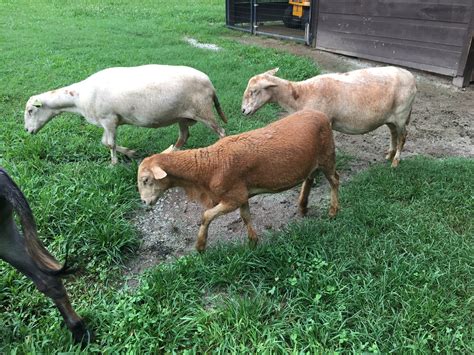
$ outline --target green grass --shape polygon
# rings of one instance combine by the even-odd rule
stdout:
[[[229,134],[260,127],[273,120],[278,109],[268,106],[251,118],[241,118],[240,101],[248,77],[278,65],[282,77],[298,80],[317,74],[319,69],[306,59],[267,49],[245,46],[225,38],[242,35],[224,29],[224,2],[216,0],[171,2],[141,1],[0,1],[0,118],[0,161],[27,194],[37,218],[41,238],[55,255],[64,255],[65,243],[70,242],[70,253],[85,271],[66,283],[75,307],[97,333],[97,341],[86,349],[92,352],[210,351],[231,352],[317,352],[340,351],[369,352],[473,352],[473,241],[474,199],[472,191],[474,161],[465,159],[432,160],[424,158],[405,160],[396,171],[383,164],[359,175],[341,189],[341,211],[336,219],[309,219],[290,227],[253,251],[244,246],[220,246],[202,256],[190,255],[145,273],[137,290],[121,288],[123,263],[137,250],[137,234],[129,220],[139,203],[135,185],[137,162],[124,162],[112,168],[109,164],[109,152],[100,144],[101,130],[70,114],[57,117],[35,136],[27,136],[22,125],[24,104],[31,95],[76,82],[105,67],[157,63],[190,65],[206,72],[213,82],[229,121],[225,128]],[[31,283],[6,264],[0,262],[0,353],[78,351],[49,301],[36,291]],[[173,143],[178,133],[177,127],[154,130],[123,126],[119,132],[118,141],[145,156],[161,150]],[[217,140],[214,134],[199,124],[192,127],[188,147],[206,146]],[[191,47],[181,39],[186,35],[217,44],[224,49],[216,53]],[[344,154],[338,163],[341,169],[350,157]]]

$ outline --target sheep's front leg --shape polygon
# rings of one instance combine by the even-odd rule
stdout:
[[[258,238],[257,234],[252,225],[251,215],[250,212],[249,205],[248,201],[240,207],[240,215],[244,222],[247,227],[248,233],[249,242],[250,246],[254,247],[256,246],[258,242]]]
[[[116,125],[110,124],[108,125],[104,125],[103,128],[104,128],[104,132],[102,138],[102,144],[106,146],[110,149],[111,155],[111,163],[114,165],[118,163],[115,140],[116,129]]]
[[[236,210],[239,206],[232,203],[221,202],[214,207],[205,211],[202,218],[202,222],[199,230],[198,237],[196,245],[197,252],[202,252],[205,250],[207,241],[208,229],[209,225],[212,221],[214,219],[219,216]]]

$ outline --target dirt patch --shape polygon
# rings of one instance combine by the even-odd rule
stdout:
[[[418,92],[413,108],[411,122],[408,128],[408,136],[402,157],[401,167],[403,164],[403,158],[414,155],[425,155],[435,157],[457,156],[474,157],[474,87],[459,89],[451,85],[451,79],[413,70],[409,70],[417,77]],[[140,211],[134,221],[141,235],[142,244],[135,259],[130,262],[127,273],[132,276],[130,284],[136,284],[133,276],[161,262],[194,252],[194,245],[203,209],[198,204],[188,201],[183,191],[172,189],[152,209]],[[301,218],[297,212],[297,200],[299,189],[295,188],[280,194],[259,196],[252,198],[250,205],[255,227],[261,239],[265,240],[274,231],[282,230],[290,221],[295,221]],[[345,183],[356,173],[374,163],[382,162],[384,153],[389,144],[390,136],[388,128],[382,127],[372,132],[358,137],[335,132],[336,148],[354,157],[348,169],[341,173],[341,184]],[[311,49],[302,45],[273,39],[258,37],[240,37],[241,43],[275,48],[311,58],[316,61],[324,72],[343,72],[366,67],[379,66],[383,64],[346,57]],[[246,243],[246,230],[237,211],[215,220],[209,228],[208,249],[219,243]],[[309,203],[309,216],[321,218],[325,218],[328,209],[329,187],[325,179],[321,179],[312,190]]]
[[[203,209],[199,204],[188,200],[183,190],[175,188],[168,191],[163,198],[158,201],[156,205],[149,209],[143,209],[136,217],[133,222],[137,227],[140,233],[142,241],[137,257],[129,263],[127,273],[131,275],[138,274],[157,264],[195,251],[194,247]],[[282,230],[291,221],[295,221],[303,218],[298,214],[297,201],[299,192],[297,188],[274,195],[264,195],[256,196],[250,200],[250,205],[254,226],[262,242],[271,236],[270,232]],[[237,210],[214,220],[209,229],[207,248],[211,248],[219,243],[247,243],[247,232]],[[323,177],[311,191],[308,216],[326,218],[329,207],[330,186]],[[133,285],[137,282],[131,279],[128,285]]]

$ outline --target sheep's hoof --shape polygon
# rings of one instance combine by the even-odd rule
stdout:
[[[258,243],[258,238],[256,237],[254,238],[249,238],[248,242],[249,246],[251,249],[255,249]]]
[[[392,162],[391,167],[393,168],[397,168],[399,164],[399,159],[393,159]]]
[[[206,248],[205,245],[196,244],[196,248],[197,252],[201,253],[200,254],[204,253]]]
[[[305,217],[306,216],[308,212],[308,208],[306,207],[301,207],[300,205],[299,212],[302,217]]]
[[[385,159],[390,161],[393,160],[394,157],[396,152],[394,151],[389,151],[385,157]]]
[[[336,216],[339,209],[338,207],[330,207],[329,213],[329,217],[332,218],[334,218]]]
[[[135,154],[136,156],[136,151],[132,150],[128,150],[128,151],[124,153],[127,157],[131,159],[134,158]]]

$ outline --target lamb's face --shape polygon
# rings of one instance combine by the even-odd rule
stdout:
[[[270,81],[272,79],[266,74],[261,74],[256,76],[255,76],[249,80],[248,85],[243,95],[242,106],[242,113],[245,115],[250,115],[254,113],[265,104],[271,100],[272,95],[271,88],[277,86],[277,85]]]
[[[147,206],[154,205],[157,201],[167,189],[167,180],[166,178],[167,174],[159,166],[150,164],[153,163],[146,159],[140,164],[138,171],[138,178],[137,176],[138,188],[141,199]]]
[[[25,130],[29,133],[33,134],[38,132],[49,120],[57,114],[57,113],[49,108],[44,106],[38,97],[32,96],[28,101],[25,108],[24,119],[24,124]]]

